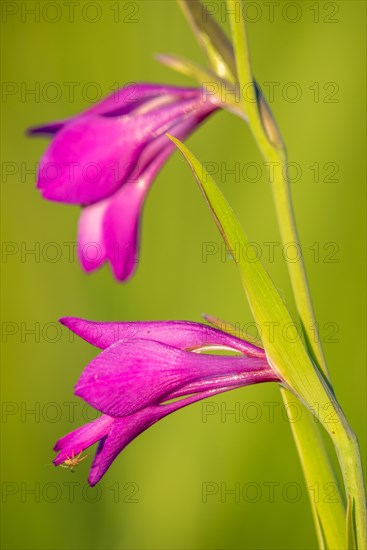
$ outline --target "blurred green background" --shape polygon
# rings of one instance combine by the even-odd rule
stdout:
[[[135,277],[126,285],[115,283],[107,267],[87,277],[69,253],[75,240],[79,209],[41,200],[32,173],[48,141],[24,136],[28,126],[72,116],[118,85],[141,80],[185,85],[193,83],[154,62],[153,55],[159,52],[177,53],[202,62],[203,58],[175,1],[105,2],[35,2],[2,2],[2,238],[3,242],[2,333],[3,446],[2,471],[3,548],[16,550],[113,549],[308,549],[317,547],[307,494],[289,427],[275,384],[244,388],[210,400],[212,415],[205,417],[208,405],[199,403],[161,421],[133,442],[112,466],[98,488],[87,490],[86,477],[92,453],[74,473],[50,466],[54,441],[94,416],[73,394],[73,387],[82,369],[97,351],[55,325],[59,316],[72,315],[99,320],[199,319],[202,312],[217,315],[243,327],[252,320],[233,262],[216,253],[202,261],[206,243],[222,246],[218,233],[191,174],[177,153],[172,157],[159,176],[146,203],[142,231],[141,261]],[[364,76],[365,2],[273,2],[274,16],[270,17],[269,2],[249,2],[247,16],[254,68],[267,97],[270,83],[274,83],[273,108],[289,149],[290,160],[296,163],[302,177],[291,185],[303,248],[325,351],[339,400],[360,439],[362,454],[366,457],[365,432],[364,200],[365,196],[365,81]],[[274,262],[269,260],[269,242],[279,243],[271,195],[264,166],[246,126],[229,114],[216,114],[187,143],[202,161],[218,163],[217,181],[238,214],[251,240],[260,245],[264,261],[282,294],[294,312],[282,249],[276,245]],[[262,174],[259,181],[245,168],[250,161],[259,164]],[[208,2],[226,26],[223,2]],[[202,498],[206,482],[215,494]],[[238,178],[225,171],[236,168],[242,171]],[[224,491],[232,489],[240,491],[239,498]],[[274,487],[274,498],[269,498],[270,485]]]

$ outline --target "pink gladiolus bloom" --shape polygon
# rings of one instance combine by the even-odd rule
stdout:
[[[80,114],[65,121],[51,123],[30,129],[30,133],[51,135],[52,139],[40,162],[37,185],[44,199],[83,206],[79,226],[78,243],[79,257],[84,270],[89,272],[99,268],[106,260],[110,263],[116,279],[123,281],[133,274],[138,260],[140,215],[147,193],[158,172],[174,149],[174,145],[166,136],[167,131],[182,141],[217,108],[213,103],[203,101],[200,88],[184,88],[140,83],[130,85],[116,92]]]
[[[199,323],[176,321],[121,323],[98,323],[76,318],[64,318],[60,321],[75,333],[103,351],[84,369],[75,389],[75,394],[102,413],[100,417],[65,436],[56,443],[55,450],[58,454],[54,461],[54,465],[61,465],[71,457],[78,455],[94,443],[100,442],[88,478],[90,485],[95,485],[102,477],[120,452],[143,431],[164,417],[179,409],[213,395],[244,386],[270,381],[279,382],[279,377],[269,365],[262,349],[236,337]],[[236,351],[237,355],[218,355],[198,353],[211,350]]]

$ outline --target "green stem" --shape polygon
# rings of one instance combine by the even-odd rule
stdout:
[[[273,120],[271,126],[273,133],[271,140],[264,123],[264,119],[261,115],[260,107],[263,106],[263,114],[267,115],[268,125],[272,117],[262,97],[260,106],[256,98],[256,86],[253,78],[246,32],[244,23],[236,21],[235,10],[239,0],[227,0],[232,15],[231,21],[239,82],[243,91],[242,95],[243,107],[247,115],[249,125],[261,152],[269,167],[273,192],[283,244],[294,243],[299,247],[299,239],[297,231],[288,182],[285,178],[287,156],[284,144]],[[314,359],[322,370],[327,378],[329,377],[315,318],[304,263],[302,257],[299,262],[287,263],[297,308],[306,338]]]
[[[226,0],[230,17],[238,78],[242,90],[241,99],[243,109],[247,116],[250,127],[260,150],[267,163],[273,168],[271,180],[279,225],[283,244],[294,243],[299,247],[299,241],[288,182],[285,176],[286,152],[282,139],[264,99],[258,95],[252,72],[244,19],[237,17],[238,0]],[[334,442],[342,472],[347,496],[354,504],[358,548],[363,548],[366,540],[366,505],[364,493],[363,475],[357,439],[347,423],[342,411],[338,410],[338,428],[335,433]],[[305,268],[302,259],[295,263],[287,263],[298,313],[303,327],[308,349],[315,362],[329,381],[327,368],[316,324]],[[292,426],[306,479],[318,477],[320,467],[310,456],[310,438],[315,445],[319,446],[323,445],[320,434],[316,434],[310,425],[306,425],[306,436],[301,427],[295,424]],[[338,513],[339,520],[332,527],[329,522],[333,514],[328,507],[321,507],[311,499],[320,546],[324,547],[326,535],[328,547],[333,548],[331,538],[335,525],[340,534],[338,541],[343,534],[346,545],[345,524],[340,522],[340,509]],[[324,463],[322,467],[330,476],[330,469]],[[283,398],[287,398],[284,391]]]
[[[291,405],[294,401],[294,395],[285,389],[280,390],[289,415],[290,424],[302,467],[308,492],[319,545],[322,549],[326,548],[334,550],[345,550],[346,533],[343,528],[345,520],[345,511],[342,496],[338,487],[338,482],[319,428],[313,416],[306,407],[300,404],[302,415]],[[319,496],[326,491],[329,495],[333,491],[333,496],[331,504],[324,496]],[[292,413],[298,416],[292,419]],[[327,523],[328,528],[324,529]]]
[[[308,349],[314,361],[324,374],[327,379],[330,380],[319,334],[311,298],[310,291],[302,255],[301,254],[299,262],[288,262],[288,271],[290,278],[297,309],[303,329]],[[277,155],[275,160],[271,161],[268,155],[267,162],[273,162],[272,184],[273,194],[281,236],[283,244],[293,243],[301,250],[294,214],[288,181],[284,177],[286,169],[286,156],[284,151],[284,155]]]
[[[358,440],[355,434],[351,429],[342,415],[342,420],[344,420],[344,430],[338,436],[334,442],[344,481],[347,498],[353,502],[354,516],[353,521],[355,528],[355,536],[357,543],[357,548],[361,550],[367,548],[367,520],[366,499],[364,487],[364,477]]]

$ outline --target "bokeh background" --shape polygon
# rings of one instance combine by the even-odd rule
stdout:
[[[197,404],[161,421],[132,443],[110,469],[98,489],[87,489],[86,476],[92,453],[74,473],[50,466],[54,441],[94,416],[92,411],[73,395],[73,387],[82,369],[97,351],[55,325],[59,316],[72,315],[98,320],[199,319],[204,311],[245,327],[252,320],[234,264],[220,253],[221,240],[191,174],[177,153],[170,159],[151,190],[144,213],[140,267],[128,285],[115,283],[107,267],[87,277],[69,252],[75,242],[79,209],[43,201],[35,188],[33,171],[48,141],[26,138],[25,131],[29,126],[74,115],[118,85],[141,80],[177,84],[194,84],[155,62],[152,55],[159,52],[177,53],[202,62],[203,56],[174,0],[75,2],[74,16],[69,2],[2,2],[2,238],[3,242],[2,333],[3,350],[2,373],[3,408],[2,415],[3,548],[16,550],[113,549],[308,549],[317,547],[307,494],[293,441],[276,385],[245,388],[210,400],[212,415],[205,417],[208,405]],[[365,102],[365,2],[356,1],[275,3],[273,18],[265,1],[248,2],[247,18],[254,68],[266,94],[274,82],[272,106],[288,146],[290,158],[302,172],[299,180],[291,185],[318,320],[337,395],[359,438],[365,458],[365,323],[364,296]],[[229,114],[219,113],[189,139],[189,145],[202,161],[218,163],[217,181],[235,209],[251,239],[261,247],[263,259],[282,294],[294,312],[284,258],[276,244],[274,261],[269,261],[269,242],[280,243],[266,171],[246,125]],[[208,3],[227,27],[223,2]],[[203,261],[204,243],[214,243],[220,250]],[[248,162],[259,163],[261,178],[246,170]],[[203,483],[210,483],[214,494],[203,499]],[[236,165],[242,172],[238,178],[226,172]],[[238,499],[224,491],[235,488],[241,493]],[[274,484],[274,499],[269,498],[269,484]],[[69,96],[70,83],[74,83],[74,97]],[[274,406],[274,419],[268,412]]]

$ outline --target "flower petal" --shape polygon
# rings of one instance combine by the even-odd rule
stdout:
[[[45,124],[34,127],[29,128],[27,131],[28,134],[31,135],[41,134],[50,135],[56,134],[65,124],[65,121],[57,121]]]
[[[156,405],[169,398],[170,394],[187,385],[229,375],[237,376],[247,373],[264,373],[268,380],[269,366],[266,359],[235,356],[202,355],[184,351],[155,341],[135,339],[131,341],[118,341],[94,358],[84,370],[75,388],[75,393],[91,405],[106,414],[113,416],[125,416],[150,405]]]
[[[106,199],[104,200],[83,208],[82,212],[79,219],[78,230],[78,256],[83,268],[87,273],[95,270],[101,266],[105,261],[106,257],[106,250],[103,235],[103,220],[110,201]]]
[[[83,268],[88,272],[95,270],[103,264],[106,259],[110,261],[116,280],[125,281],[132,275],[138,263],[140,218],[144,201],[151,184],[162,166],[174,149],[174,144],[164,135],[153,140],[146,148],[139,159],[141,167],[134,170],[129,179],[121,188],[109,198],[84,208],[79,221],[78,252]],[[192,114],[182,121],[174,126],[172,130],[176,135],[183,139],[205,118],[214,111],[212,106],[205,106],[196,113]]]
[[[45,199],[74,204],[91,204],[110,196],[126,182],[134,169],[139,174],[138,159],[145,146],[159,136],[174,128],[180,120],[192,115],[194,120],[200,116],[200,95],[193,98],[181,100],[162,105],[142,113],[123,116],[104,116],[98,115],[80,116],[69,122],[57,133],[46,151],[41,161],[38,174],[38,186]],[[208,105],[205,105],[205,112],[208,112]],[[214,106],[209,106],[210,111],[214,110]]]
[[[148,83],[131,83],[119,89],[84,111],[81,115],[91,115],[120,116],[128,113],[152,99],[164,97],[170,97],[177,100],[198,97],[198,88],[187,88]]]
[[[156,97],[168,96],[185,99],[198,96],[198,88],[186,88],[147,83],[132,83],[115,91],[105,98],[78,114],[62,121],[55,121],[29,128],[27,132],[29,135],[42,134],[54,134],[61,129],[64,125],[72,120],[83,116],[94,115],[119,116],[127,114],[146,102]]]
[[[73,332],[91,344],[101,349],[105,349],[120,340],[133,340],[134,338],[154,340],[183,350],[193,350],[203,348],[212,348],[237,351],[252,357],[265,357],[265,351],[245,341],[204,324],[186,321],[107,322],[97,322],[74,317],[65,317],[60,319],[61,323],[66,326]]]
[[[115,419],[106,415],[103,415],[91,422],[66,435],[57,442],[54,448],[55,451],[59,451],[59,453],[53,462],[56,466],[64,462],[73,455],[75,456],[107,435]]]
[[[145,187],[129,183],[123,186],[110,203],[106,210],[103,222],[103,239],[106,250],[106,255],[112,267],[116,279],[123,281],[128,279],[133,273],[138,262],[138,239],[141,209],[145,198],[146,192]]]
[[[61,130],[56,135],[49,146],[41,161],[38,176],[38,185],[44,197],[51,200],[74,204],[89,204],[105,198],[119,188],[121,181],[127,179],[133,168],[143,147],[144,143],[137,140],[137,136],[132,134],[128,121],[124,118],[80,117],[70,122]]]
[[[101,479],[115,459],[126,446],[136,437],[159,419],[159,416],[157,416],[156,407],[152,407],[138,412],[129,416],[122,418],[115,418],[109,434],[101,440],[97,449],[95,457],[92,464],[88,478],[89,485],[94,486]]]
[[[107,259],[111,263],[115,277],[119,280],[125,280],[132,275],[138,261],[138,238],[140,214],[146,192],[144,188],[129,183],[124,185],[113,197],[84,208],[79,221],[78,240],[78,255],[84,269],[89,272],[99,268]]]
[[[110,466],[115,459],[130,442],[155,423],[174,412],[189,405],[214,395],[228,391],[233,388],[224,386],[214,390],[204,391],[198,395],[190,396],[185,399],[164,405],[154,406],[150,406],[123,418],[116,418],[112,427],[108,435],[100,441],[88,478],[88,482],[92,486],[99,482]]]
[[[141,175],[137,176],[136,181],[132,181],[125,184],[113,195],[109,198],[96,204],[91,205],[84,208],[79,221],[78,242],[78,249],[79,257],[83,267],[87,272],[97,269],[104,261],[109,260],[115,276],[119,280],[126,280],[131,276],[135,269],[138,261],[139,231],[140,218],[143,204],[149,187],[156,173],[168,156],[169,152],[165,148],[155,159]]]

